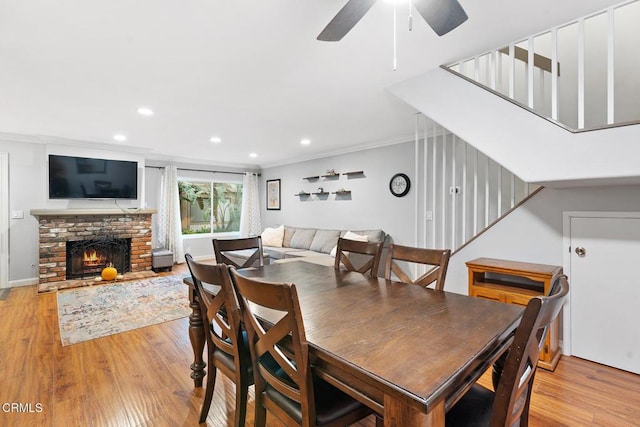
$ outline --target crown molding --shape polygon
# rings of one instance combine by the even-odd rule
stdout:
[[[7,142],[19,142],[41,144],[45,145],[52,144],[63,145],[103,150],[108,151],[115,151],[139,154],[148,152],[148,148],[128,145],[116,145],[103,142],[98,142],[72,139],[68,138],[43,135],[33,135],[9,133],[5,132],[0,132],[0,141]]]
[[[293,157],[285,160],[260,164],[260,168],[264,169],[269,168],[282,166],[307,161],[320,159],[328,157],[341,155],[399,144],[416,141],[416,133],[392,138],[384,139],[346,147],[338,149],[319,152],[305,156]],[[435,134],[431,133],[426,138],[438,137],[447,134],[451,134],[450,131],[439,125],[438,130]],[[422,140],[423,133],[417,132],[418,140]],[[418,113],[416,116],[421,117],[422,115]],[[425,116],[427,120],[431,119]]]

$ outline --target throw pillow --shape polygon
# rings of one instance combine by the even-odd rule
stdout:
[[[368,236],[364,235],[360,235],[352,232],[351,231],[347,231],[342,238],[345,239],[358,241],[363,242],[368,242]],[[331,250],[330,255],[335,257],[337,252],[337,245]]]
[[[261,235],[263,246],[282,247],[284,235],[284,224],[279,227],[275,228],[266,228]]]

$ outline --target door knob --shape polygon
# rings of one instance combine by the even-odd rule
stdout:
[[[576,247],[575,250],[575,252],[578,256],[583,257],[586,255],[586,249],[583,247]]]

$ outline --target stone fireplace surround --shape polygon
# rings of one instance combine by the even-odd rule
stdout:
[[[29,212],[39,220],[39,283],[66,281],[66,241],[72,241],[104,237],[131,238],[131,272],[144,272],[151,271],[152,263],[152,236],[151,215],[158,212],[154,209],[40,209]]]

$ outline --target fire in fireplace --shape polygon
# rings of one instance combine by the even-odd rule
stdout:
[[[100,274],[103,268],[112,265],[117,269],[119,273],[125,273],[130,271],[130,262],[131,242],[131,238],[118,238],[104,237],[106,238],[74,241],[68,241],[66,244],[66,278],[68,279],[93,277]]]

